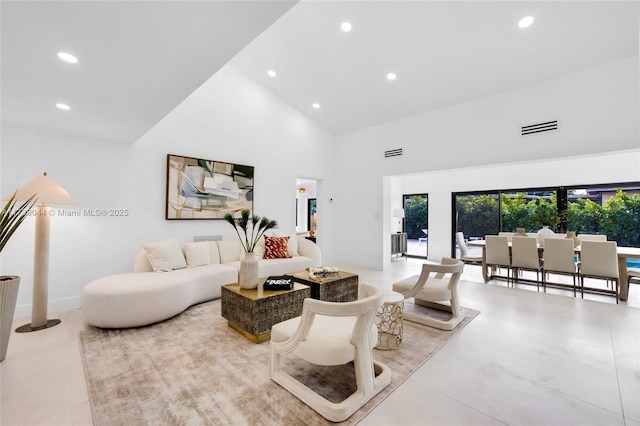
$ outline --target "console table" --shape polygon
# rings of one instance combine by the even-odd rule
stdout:
[[[391,235],[391,254],[393,260],[393,255],[406,255],[407,251],[407,237],[408,239],[407,233],[396,233]]]

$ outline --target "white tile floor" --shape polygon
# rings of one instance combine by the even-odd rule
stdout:
[[[519,285],[517,289],[506,288],[504,282],[482,283],[479,267],[468,265],[460,285],[463,306],[480,310],[481,314],[475,319],[360,423],[364,425],[468,425],[500,424],[517,425],[640,425],[640,284],[631,284],[629,301],[617,305],[612,297],[588,294],[585,300],[573,297],[571,292],[556,290],[556,294],[536,292],[535,286]],[[78,332],[85,327],[81,309],[48,315],[62,320],[61,324],[51,329],[25,334],[12,333],[7,358],[0,365],[0,424],[4,426],[19,425],[91,425],[92,421],[78,346]],[[394,281],[419,272],[422,260],[402,259],[393,262],[391,269],[383,272],[343,266],[347,270],[359,273],[361,280],[388,289]],[[15,320],[14,329],[29,320]]]

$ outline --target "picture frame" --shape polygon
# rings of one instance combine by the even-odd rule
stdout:
[[[239,214],[242,209],[249,209],[253,215],[254,167],[250,166],[171,154],[167,154],[166,196],[165,213],[165,220],[199,220],[222,219],[226,213],[231,213],[235,216]]]

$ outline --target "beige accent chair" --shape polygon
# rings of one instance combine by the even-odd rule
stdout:
[[[543,263],[543,289],[546,293],[546,279],[549,273],[568,275],[572,276],[573,283],[574,297],[576,296],[577,269],[574,252],[574,243],[572,239],[561,239],[553,237],[551,238],[545,238],[544,244]]]
[[[584,298],[584,277],[604,279],[612,282],[612,286],[616,297],[616,303],[620,302],[618,293],[619,281],[619,276],[617,250],[617,243],[614,241],[592,241],[586,240],[581,242],[581,250],[579,272],[580,276],[581,294]]]
[[[511,267],[511,257],[508,242],[508,237],[506,236],[487,235],[485,238],[485,247],[486,265],[493,271],[498,268],[502,268],[503,267],[507,269],[507,273],[506,277],[507,281],[507,286],[509,286]]]
[[[374,286],[367,284],[360,284],[360,299],[352,302],[328,302],[308,298],[304,300],[302,315],[274,325],[271,331],[270,356],[270,378],[328,420],[334,422],[344,421],[382,390],[391,382],[391,370],[385,365],[373,360],[372,351],[378,340],[378,331],[374,323],[375,315],[383,300],[383,292]],[[357,390],[343,401],[338,403],[331,402],[291,376],[281,368],[281,354],[293,354],[306,361],[317,365],[332,366],[354,363]]]
[[[470,262],[475,263],[482,262],[482,255],[477,256],[473,256],[469,254],[469,249],[465,241],[463,232],[456,232],[456,241],[460,251],[460,260],[466,262]]]
[[[465,317],[459,302],[457,286],[465,264],[460,260],[449,258],[443,258],[441,264],[429,263],[423,264],[421,274],[407,278],[393,284],[393,291],[400,293],[404,296],[405,300],[413,297],[416,305],[425,306],[447,311],[452,313],[451,319],[442,320],[422,315],[404,310],[402,319],[444,330],[453,330]]]
[[[539,292],[540,281],[540,275],[542,271],[542,266],[539,257],[536,238],[517,236],[512,237],[511,259],[512,277],[512,282],[517,281],[518,273],[522,270],[536,271],[536,283],[537,289]]]

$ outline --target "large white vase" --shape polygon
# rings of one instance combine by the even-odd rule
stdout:
[[[256,257],[254,252],[245,252],[244,257],[240,260],[239,281],[240,287],[244,289],[253,289],[257,288],[258,280],[258,260]]]
[[[19,289],[20,277],[16,276],[0,276],[0,362],[5,359],[12,327],[15,308]]]
[[[544,246],[544,239],[547,238],[552,238],[555,234],[547,225],[543,225],[542,229],[539,230],[536,235],[537,244],[541,246]]]

